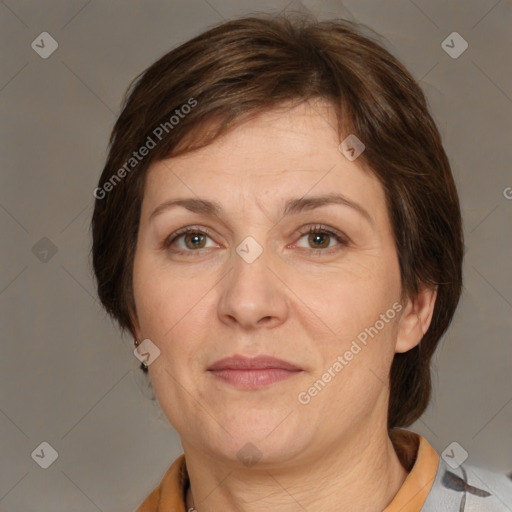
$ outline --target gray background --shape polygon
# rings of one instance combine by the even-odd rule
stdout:
[[[512,345],[511,200],[504,197],[512,184],[510,169],[512,91],[510,59],[512,14],[510,1],[317,1],[290,2],[218,0],[134,1],[65,1],[7,0],[0,3],[2,58],[0,83],[2,151],[0,207],[2,247],[0,278],[2,341],[0,363],[0,511],[132,511],[160,480],[170,463],[182,452],[179,438],[150,397],[129,337],[124,340],[99,306],[90,268],[90,221],[94,189],[106,156],[107,138],[120,108],[121,98],[130,80],[168,50],[219,21],[255,11],[310,10],[319,18],[344,17],[365,23],[384,36],[388,49],[402,60],[423,87],[444,140],[460,192],[466,234],[465,287],[459,310],[435,357],[434,396],[428,411],[411,429],[425,435],[439,453],[455,440],[469,453],[469,462],[505,472],[512,472]],[[30,45],[44,31],[49,32],[60,46],[48,59],[41,58]],[[58,459],[47,469],[42,469],[30,455],[45,440],[58,452]],[[455,60],[440,45],[455,30],[470,44],[467,50]]]

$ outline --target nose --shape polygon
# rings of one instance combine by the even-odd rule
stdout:
[[[221,293],[218,305],[218,314],[222,322],[227,324],[231,327],[238,327],[245,330],[254,330],[262,327],[273,328],[284,322],[288,316],[289,306],[287,288],[269,251],[249,238],[249,245],[240,244],[238,251],[234,251],[230,261],[231,267],[224,279],[220,281]],[[256,259],[252,259],[251,251],[262,251]]]

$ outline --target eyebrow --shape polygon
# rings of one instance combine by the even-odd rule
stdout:
[[[346,206],[352,208],[361,215],[373,226],[373,219],[366,209],[361,205],[341,194],[337,193],[299,198],[293,198],[286,201],[282,211],[282,217],[297,214],[331,204],[336,204]],[[185,198],[183,199],[174,199],[166,201],[155,208],[148,219],[151,220],[158,215],[172,208],[180,206],[194,213],[208,215],[221,218],[223,209],[221,203],[200,198]]]

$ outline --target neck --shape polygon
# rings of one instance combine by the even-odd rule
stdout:
[[[191,484],[187,492],[186,509],[199,512],[235,511],[254,512],[271,507],[274,512],[295,512],[298,508],[328,512],[343,510],[348,512],[364,510],[368,512],[382,512],[399,490],[407,476],[407,472],[401,464],[385,429],[376,432],[354,435],[344,439],[334,448],[331,444],[325,454],[318,454],[305,464],[298,464],[291,469],[278,467],[256,470],[257,465],[249,469],[235,467],[231,464],[208,458],[191,447],[183,445]]]

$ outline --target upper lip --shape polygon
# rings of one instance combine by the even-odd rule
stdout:
[[[301,369],[289,362],[266,355],[262,355],[255,357],[247,357],[239,355],[228,357],[219,360],[207,368],[209,371],[229,369],[234,370],[252,370],[275,369],[284,369],[290,371],[300,371]]]

